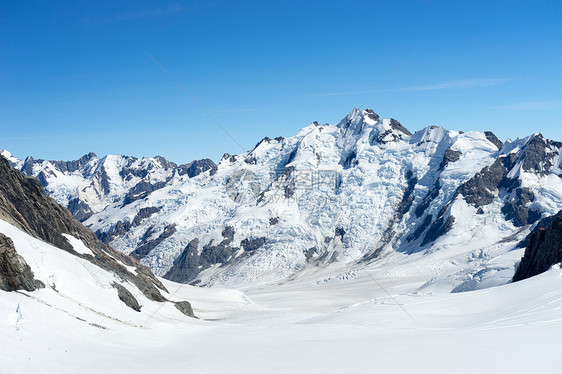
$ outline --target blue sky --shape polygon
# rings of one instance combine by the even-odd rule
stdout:
[[[9,150],[17,156],[53,159],[75,159],[88,152],[150,156],[161,155],[179,163],[207,157],[218,161],[223,153],[239,153],[254,146],[262,137],[289,136],[313,121],[335,123],[366,100],[394,71],[403,66],[367,104],[384,118],[395,117],[412,131],[434,124],[457,130],[493,130],[501,139],[523,137],[535,131],[562,141],[562,1],[231,1],[205,1],[97,1],[92,3],[69,1],[1,1],[0,14],[0,148]],[[237,141],[233,140],[155,64],[151,56],[161,63]]]

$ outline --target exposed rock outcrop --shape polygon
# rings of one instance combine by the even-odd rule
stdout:
[[[132,222],[127,220],[119,221],[107,231],[102,231],[100,230],[96,231],[96,235],[103,243],[109,244],[114,237],[118,236],[123,235],[131,229],[140,225],[143,220],[160,211],[162,207],[146,207],[140,209],[136,216],[133,218]]]
[[[397,130],[405,134],[406,135],[412,135],[412,133],[400,123],[400,122],[393,118],[391,118],[390,121],[390,126],[395,130]]]
[[[195,278],[199,271],[200,256],[198,252],[199,240],[196,238],[191,240],[176,260],[171,268],[164,277],[169,280],[177,282],[188,282]]]
[[[552,160],[556,154],[548,152],[550,146],[549,142],[540,134],[536,134],[528,143],[523,151],[523,170],[528,171],[542,173],[549,171],[552,166]]]
[[[540,212],[532,209],[527,205],[535,199],[534,193],[527,187],[516,188],[516,195],[514,199],[506,202],[502,209],[502,213],[504,213],[506,220],[511,220],[516,227],[521,227],[536,222],[541,216]]]
[[[176,260],[171,268],[163,278],[182,283],[187,283],[195,279],[198,274],[216,264],[226,263],[239,249],[230,247],[234,237],[234,228],[228,225],[222,232],[223,240],[216,244],[212,241],[204,246],[199,253],[199,240],[196,238],[189,243]],[[261,239],[265,242],[265,238],[258,238],[258,242],[249,243],[251,251],[260,247],[253,248],[261,243]]]
[[[186,301],[179,301],[181,302],[176,302],[174,303],[176,308],[185,315],[191,317],[195,317],[192,307],[190,303]]]
[[[72,215],[81,222],[83,222],[92,216],[93,212],[89,205],[77,198],[73,198],[75,199],[70,200],[68,204],[68,208]],[[45,187],[46,183],[40,183]]]
[[[117,290],[119,299],[129,307],[134,310],[140,313],[141,307],[136,299],[129,290],[128,290],[123,286],[117,283],[113,282],[112,286]]]
[[[250,239],[247,238],[241,241],[241,246],[244,250],[245,251],[254,251],[260,248],[264,245],[266,241],[266,237],[260,237],[256,238]]]
[[[478,207],[484,206],[490,204],[496,196],[494,192],[498,191],[498,187],[507,175],[509,171],[515,164],[518,155],[512,153],[507,156],[498,158],[492,165],[484,168],[472,178],[460,186],[458,190],[465,198],[466,202],[475,206]]]
[[[177,167],[179,175],[187,175],[190,177],[194,177],[208,170],[211,170],[217,167],[212,160],[208,159],[202,159],[200,160],[195,160],[188,164],[184,164]]]
[[[159,236],[157,238],[149,240],[153,233],[153,228],[149,229],[144,235],[141,241],[144,243],[134,251],[130,254],[135,258],[140,259],[144,257],[154,248],[167,238],[174,234],[176,231],[175,225],[171,224],[171,225],[166,226]]]
[[[519,265],[513,278],[514,282],[528,278],[546,271],[553,265],[558,264],[562,262],[562,217],[555,217],[550,227],[540,228],[532,234],[524,255]]]
[[[12,240],[8,237],[0,233],[0,289],[6,291],[13,291],[20,290],[33,291],[39,288],[43,288],[44,285],[41,281],[34,279],[34,274],[24,258],[17,253]]]
[[[443,159],[439,167],[439,170],[443,170],[446,166],[459,160],[461,155],[460,152],[452,150],[453,149],[448,148],[445,152]]]
[[[498,150],[502,148],[503,146],[503,142],[499,140],[495,134],[493,132],[489,131],[485,131],[485,133],[484,133],[487,139],[498,148]]]

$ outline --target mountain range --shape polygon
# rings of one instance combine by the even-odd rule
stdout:
[[[362,266],[418,264],[423,290],[465,291],[506,283],[512,278],[530,234],[538,229],[540,220],[556,215],[562,207],[561,144],[536,133],[523,139],[501,141],[491,132],[462,132],[431,126],[413,133],[395,119],[381,119],[374,111],[354,109],[336,125],[312,123],[291,137],[264,138],[250,151],[236,155],[225,154],[217,165],[209,159],[178,165],[161,157],[144,158],[110,155],[101,158],[90,153],[75,161],[45,161],[28,157],[21,161],[6,151],[1,152],[23,174],[37,178],[46,192],[94,232],[100,240],[150,267],[155,274],[174,281],[193,284],[239,286],[287,280],[316,269],[335,269],[336,278],[349,277]]]

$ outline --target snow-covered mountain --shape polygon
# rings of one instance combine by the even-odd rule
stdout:
[[[16,300],[29,299],[34,306],[43,305],[54,314],[71,316],[87,326],[104,329],[117,324],[131,325],[143,320],[159,309],[174,310],[177,318],[194,315],[188,301],[173,301],[164,285],[144,266],[134,259],[101,243],[91,231],[82,225],[64,208],[50,198],[44,195],[41,187],[34,178],[27,178],[10,166],[5,158],[0,157],[0,291],[4,302],[7,298]],[[21,311],[18,305],[13,325],[17,330],[21,317]],[[4,291],[18,293],[11,298]]]
[[[51,196],[67,207],[105,242],[149,266],[158,275],[180,282],[237,285],[261,283],[291,278],[315,269],[333,268],[339,278],[354,277],[354,269],[367,265],[380,269],[392,262],[394,272],[401,268],[418,273],[424,290],[459,291],[506,283],[511,279],[522,254],[517,248],[542,218],[556,214],[562,209],[561,144],[547,139],[539,134],[503,143],[491,132],[459,132],[431,126],[413,134],[394,119],[381,119],[371,110],[353,110],[336,125],[312,123],[290,138],[263,139],[252,150],[240,155],[225,154],[218,165],[206,160],[178,167],[161,158],[136,159],[120,156],[107,156],[101,159],[92,154],[71,162],[19,160],[4,152],[9,161],[28,175],[37,177]]]
[[[197,160],[187,164],[177,165],[160,156],[140,159],[134,157],[111,155],[100,158],[93,153],[88,154],[75,161],[47,161],[28,157],[24,160],[20,160],[13,156],[7,151],[0,152],[11,165],[26,175],[36,177],[49,195],[68,208],[75,217],[81,221],[85,220],[116,202],[126,204],[146,196],[151,192],[159,189],[175,178],[180,179],[193,177],[205,171],[210,170],[216,167],[213,161],[209,159]]]

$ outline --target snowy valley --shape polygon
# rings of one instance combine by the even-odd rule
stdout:
[[[381,119],[374,111],[354,109],[336,125],[312,123],[290,138],[264,138],[250,151],[237,155],[225,154],[218,164],[206,159],[179,166],[161,157],[144,158],[110,155],[101,158],[91,153],[76,161],[21,160],[2,150],[0,202],[0,247],[13,268],[3,272],[7,284],[24,283],[0,292],[1,332],[6,351],[0,372],[136,373],[147,372],[213,372],[330,373],[374,371],[389,372],[558,372],[556,341],[562,332],[562,277],[561,262],[562,212],[562,144],[535,134],[523,139],[501,141],[492,133],[452,131],[434,125],[413,133],[395,119]]]

